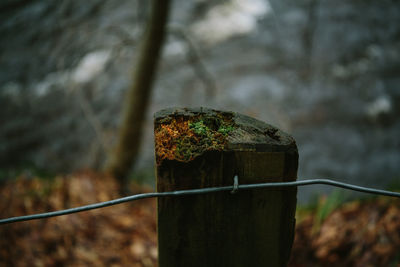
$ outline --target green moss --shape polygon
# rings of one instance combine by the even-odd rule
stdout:
[[[218,132],[226,136],[227,135],[232,131],[234,130],[234,127],[231,125],[227,125],[223,124],[219,127]]]
[[[184,160],[189,160],[192,156],[195,151],[193,150],[195,150],[192,144],[192,142],[189,137],[184,137],[184,138],[177,140],[175,154],[178,158],[182,158]]]
[[[226,136],[232,131],[234,130],[233,124],[223,120],[210,121],[199,119],[198,121],[189,123],[189,127],[198,135],[203,136],[209,136],[215,134],[215,130],[213,130],[213,128],[217,128],[216,132]],[[209,126],[206,125],[211,125]]]
[[[200,121],[194,122],[189,123],[189,127],[198,135],[208,135],[206,134],[210,132],[210,129],[205,125],[203,120],[198,120]]]
[[[159,156],[170,159],[176,159],[184,161],[189,161],[206,151],[215,150],[223,150],[226,143],[226,138],[230,132],[234,130],[234,124],[230,117],[220,114],[216,116],[205,116],[201,115],[192,117],[178,117],[174,118],[163,125],[156,131],[156,138],[158,144],[162,144],[162,146],[157,147]]]

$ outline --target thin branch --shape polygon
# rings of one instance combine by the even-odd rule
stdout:
[[[182,26],[174,24],[175,25],[169,25],[168,29],[169,29],[170,33],[181,39],[181,40],[185,42],[188,49],[186,56],[189,63],[198,77],[203,83],[206,90],[207,100],[213,99],[216,93],[217,89],[216,81],[212,74],[208,71],[205,65],[202,60],[202,58],[196,47],[194,43],[189,36],[189,35]]]
[[[95,133],[97,139],[104,152],[106,153],[108,152],[110,148],[108,144],[109,144],[104,136],[104,128],[99,120],[93,111],[93,110],[89,102],[82,93],[80,89],[76,89],[78,90],[74,90],[78,99],[78,101],[86,119],[92,127]]]
[[[95,134],[97,140],[103,151],[106,153],[110,150],[109,142],[105,136],[104,132],[105,132],[104,128],[98,118],[95,114],[89,101],[85,97],[82,93],[81,88],[79,88],[71,78],[71,72],[68,72],[69,91],[75,93],[84,116],[92,128]]]

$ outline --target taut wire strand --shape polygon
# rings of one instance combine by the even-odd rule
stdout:
[[[127,202],[156,197],[173,197],[187,195],[194,195],[218,192],[227,191],[232,191],[236,193],[241,190],[257,189],[262,188],[277,188],[294,187],[318,184],[323,184],[366,193],[400,198],[400,193],[396,192],[360,186],[327,179],[310,179],[306,180],[302,180],[290,182],[276,182],[268,183],[246,184],[240,184],[236,183],[232,186],[213,187],[209,188],[195,189],[166,192],[158,192],[138,194],[112,200],[68,209],[49,212],[15,217],[0,219],[0,225],[5,224],[31,220],[40,219],[70,214],[111,206]]]

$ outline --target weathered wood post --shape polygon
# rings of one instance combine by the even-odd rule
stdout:
[[[286,266],[289,258],[294,235],[296,200],[296,188],[288,189],[268,189],[240,190],[235,194],[224,192],[178,197],[158,198],[158,231],[159,267],[216,266]],[[160,111],[155,114],[155,139],[157,171],[157,188],[158,192],[233,185],[233,178],[237,173],[240,184],[246,184],[266,182],[291,181],[296,180],[298,161],[297,145],[292,137],[276,128],[260,121],[237,113],[219,111],[205,108],[187,109],[172,108]]]

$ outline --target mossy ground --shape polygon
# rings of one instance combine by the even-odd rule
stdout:
[[[182,116],[173,118],[167,123],[163,123],[157,126],[155,130],[155,135],[157,162],[158,163],[165,159],[183,161],[189,161],[206,151],[213,150],[222,150],[226,143],[226,138],[235,127],[231,119],[232,118],[222,116],[214,117],[200,116],[188,117],[184,117]]]

